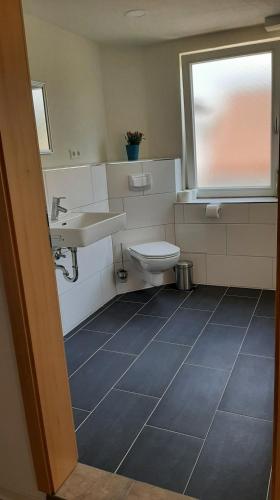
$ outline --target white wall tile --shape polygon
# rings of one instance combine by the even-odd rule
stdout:
[[[114,266],[112,265],[108,267],[107,267],[101,271],[100,276],[101,274],[101,280],[102,300],[102,304],[105,304],[115,296],[117,292],[116,289]]]
[[[182,251],[190,253],[199,253],[222,254],[226,254],[226,226],[221,224],[176,224],[175,227],[176,244],[180,247]]]
[[[103,304],[101,281],[101,273],[99,272],[91,277],[87,280],[82,282],[78,286],[59,296],[60,307],[63,330],[64,334],[68,333],[72,329],[89,316]]]
[[[172,223],[174,222],[174,210],[173,205],[176,198],[176,193],[167,193],[165,194],[161,194],[155,195],[125,198],[124,201],[124,210],[127,214],[127,228],[132,228],[150,226],[155,226]]]
[[[83,207],[79,207],[78,211],[85,212],[109,212],[109,204],[108,200],[102,200],[104,201],[97,202]]]
[[[150,189],[145,189],[143,194],[151,194],[172,192],[176,192],[176,181],[175,160],[156,160],[158,161],[147,162],[143,162],[143,173],[152,173],[152,185]]]
[[[165,240],[170,243],[175,244],[175,224],[169,224],[165,226]]]
[[[278,207],[277,203],[258,203],[254,204],[249,204],[249,222],[252,223],[273,224],[277,224],[277,211]]]
[[[97,165],[91,166],[92,182],[93,186],[94,202],[98,202],[103,200],[108,199],[107,179],[106,172],[106,165],[104,164],[99,164],[101,165]]]
[[[207,283],[211,285],[218,285],[235,286],[272,289],[272,271],[273,263],[271,258],[261,257],[233,256],[207,255]]]
[[[107,177],[108,191],[109,198],[113,198],[128,197],[128,196],[135,197],[143,195],[143,191],[134,191],[129,189],[128,180],[128,175],[138,175],[143,173],[142,163],[126,162],[128,163],[114,164],[110,164],[106,166]]]
[[[125,292],[146,288],[150,286],[145,282],[144,283],[143,277],[132,262],[130,258],[124,261],[124,267],[128,272],[128,279],[126,283],[123,283],[117,280],[117,271],[122,268],[122,263],[116,263],[115,265],[116,283],[117,293],[127,293]]]
[[[222,204],[221,209],[221,213],[220,218],[216,219],[208,218],[205,214],[206,208],[206,204],[183,204],[184,214],[184,223],[215,223],[213,224],[221,223],[247,223],[249,220],[248,204]]]
[[[62,271],[56,270],[57,285],[59,294],[61,294],[78,287],[82,282],[86,280],[91,276],[111,265],[113,261],[112,243],[111,236],[103,239],[91,245],[84,247],[78,248],[77,256],[79,269],[79,277],[77,282],[73,283],[66,281],[63,277]],[[71,273],[72,268],[71,253],[67,252],[67,258],[62,258],[56,263],[64,265]]]
[[[236,224],[232,224],[227,226],[227,253],[233,255],[269,256],[276,256],[276,226],[267,224],[244,224],[240,225]]]
[[[127,259],[124,263],[124,267],[128,272],[128,279],[127,283],[120,283],[116,278],[116,285],[118,294],[126,293],[127,292],[151,287],[151,285],[143,281],[143,276],[141,272],[137,268],[131,259]],[[171,270],[164,273],[164,284],[173,283],[175,280],[175,274],[172,268]],[[115,263],[115,272],[122,267],[122,263]]]
[[[92,184],[90,166],[86,166],[84,167],[76,167],[45,170],[44,174],[47,187],[48,205],[48,211],[50,212],[51,208],[52,198],[55,196],[64,196],[67,198],[62,201],[62,205],[68,209],[72,209],[93,203],[94,201]]]
[[[174,207],[175,215],[175,223],[184,223],[184,206],[183,204],[179,204],[175,203]]]
[[[205,284],[206,282],[206,254],[191,253],[187,253],[183,252],[181,255],[180,260],[188,260],[192,262],[193,262],[193,279],[194,283],[199,284]]]
[[[154,227],[149,227],[134,229],[124,230],[112,235],[113,247],[114,259],[116,262],[121,260],[121,243],[125,251],[129,245],[134,244],[165,240],[165,226],[152,226]]]
[[[119,213],[124,211],[123,199],[121,198],[111,198],[113,199],[109,199],[109,208],[110,212],[115,212]]]

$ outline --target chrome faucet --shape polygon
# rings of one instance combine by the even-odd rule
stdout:
[[[67,198],[64,196],[60,196],[62,197],[53,197],[52,202],[51,217],[51,221],[57,221],[60,212],[63,213],[67,213],[67,209],[61,206],[60,204],[60,200]]]

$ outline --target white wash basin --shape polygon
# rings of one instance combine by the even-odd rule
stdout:
[[[58,221],[50,222],[50,232],[53,248],[75,247],[83,247],[91,244],[105,237],[124,229],[126,225],[126,213],[94,212],[72,212]]]

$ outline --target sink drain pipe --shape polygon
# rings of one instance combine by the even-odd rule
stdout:
[[[74,283],[78,280],[79,274],[77,256],[77,248],[75,247],[70,247],[67,249],[71,252],[72,264],[72,270],[73,274],[71,277],[69,271],[67,270],[65,266],[58,264],[55,262],[55,269],[60,270],[61,270],[66,281]],[[57,249],[54,254],[54,258],[55,260],[59,260],[61,258],[65,258],[66,256],[62,251],[62,249]]]

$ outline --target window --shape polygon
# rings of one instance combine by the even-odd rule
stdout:
[[[32,92],[34,111],[37,131],[40,153],[41,154],[50,154],[52,151],[50,128],[47,109],[47,102],[46,97],[45,84],[40,82],[36,82],[32,81]]]
[[[197,187],[199,196],[272,196],[276,194],[276,175],[278,167],[279,147],[279,84],[280,78],[279,71],[279,44],[263,44],[232,49],[181,56],[183,101],[183,136],[188,187]]]

